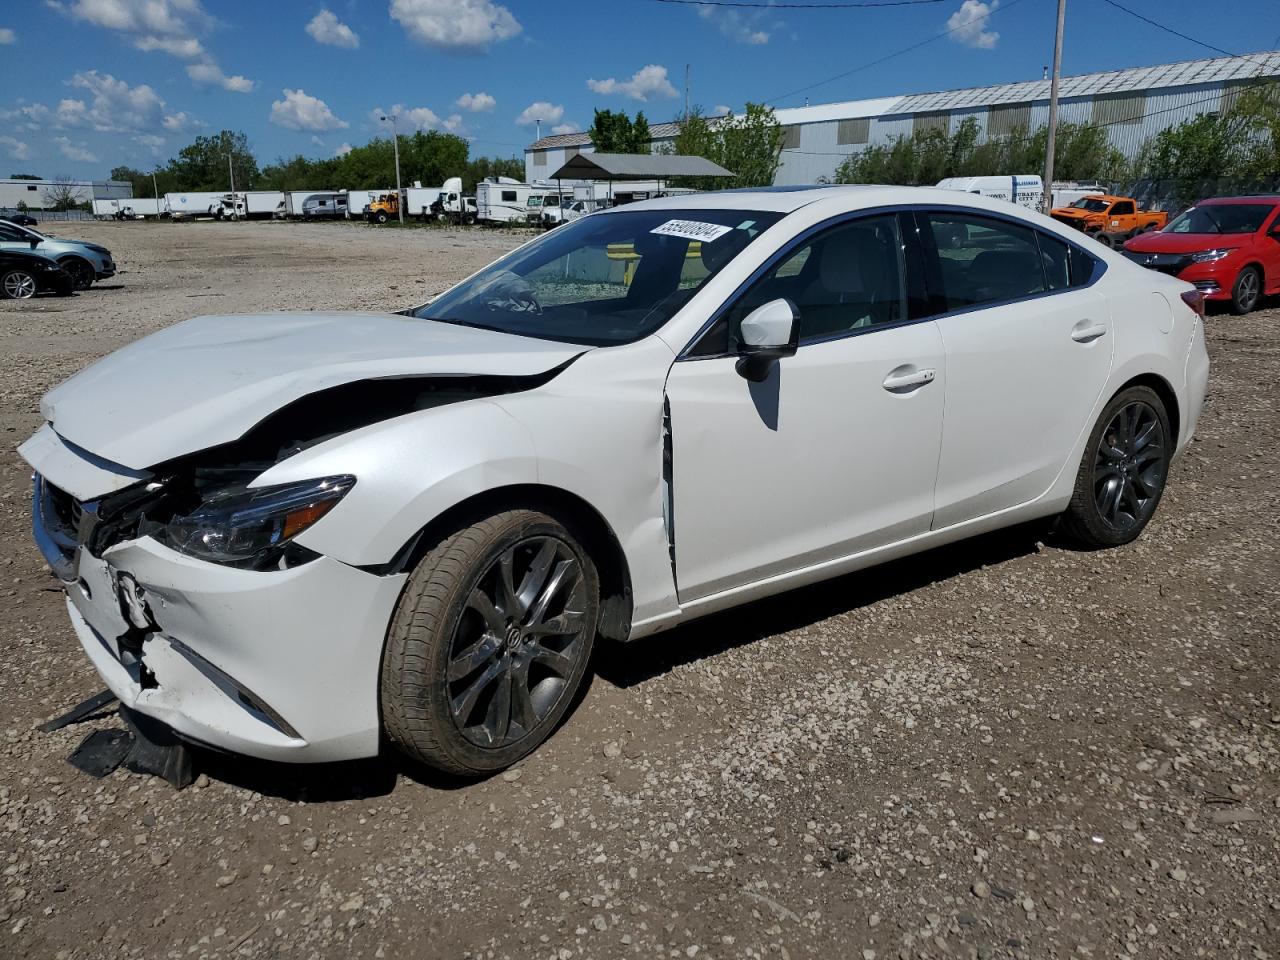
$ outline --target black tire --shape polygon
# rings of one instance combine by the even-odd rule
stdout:
[[[1121,391],[1107,404],[1091,432],[1078,471],[1072,500],[1060,518],[1060,530],[1079,546],[1094,549],[1117,546],[1132,542],[1140,535],[1158,507],[1167,482],[1170,459],[1176,442],[1164,403],[1154,391],[1144,386],[1134,386]]]
[[[29,271],[20,268],[6,271],[0,276],[0,298],[7,299],[30,299],[38,292],[39,284],[35,276]]]
[[[384,211],[378,211],[374,216],[375,221],[379,224],[385,224],[388,220],[388,214]]]
[[[572,704],[587,671],[598,621],[600,581],[590,557],[568,529],[552,517],[533,510],[510,510],[479,521],[450,535],[427,553],[410,575],[389,627],[380,680],[380,698],[386,735],[399,749],[430,767],[458,776],[477,777],[500,771],[531,753],[553,732]],[[503,568],[509,562],[511,590],[503,590]],[[525,629],[542,632],[541,638],[525,633]]]
[[[78,257],[70,257],[59,261],[59,265],[71,276],[74,289],[78,291],[85,291],[89,289],[96,278],[96,272],[90,263]]]
[[[1232,314],[1241,315],[1250,313],[1257,307],[1262,295],[1262,276],[1260,270],[1254,266],[1248,266],[1240,270],[1233,286],[1230,306]]]

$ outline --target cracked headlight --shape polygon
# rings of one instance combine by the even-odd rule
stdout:
[[[1216,262],[1224,258],[1233,252],[1235,248],[1219,248],[1198,252],[1191,255],[1191,261],[1198,263]]]
[[[337,504],[355,484],[355,476],[345,475],[252,489],[241,485],[221,488],[209,494],[192,511],[174,516],[150,532],[161,542],[179,552],[215,563],[263,568],[278,558],[294,538],[315,523]]]

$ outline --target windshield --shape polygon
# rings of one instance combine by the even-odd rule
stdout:
[[[1184,212],[1165,228],[1165,233],[1210,234],[1247,234],[1255,232],[1260,228],[1273,208],[1271,204],[1206,204],[1190,208]]]
[[[1072,207],[1080,209],[1090,212],[1105,212],[1110,206],[1110,202],[1091,197],[1084,197],[1071,204]]]
[[[633,342],[660,328],[703,284],[780,217],[779,213],[722,209],[666,210],[624,212],[578,219],[522,247],[412,314],[417,317],[552,340],[601,346]]]

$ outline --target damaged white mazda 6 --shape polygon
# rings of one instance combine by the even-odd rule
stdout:
[[[581,688],[596,638],[629,641],[701,615],[1009,524],[1056,516],[1062,533],[1091,548],[1134,540],[1157,509],[1172,460],[1191,440],[1209,376],[1199,292],[1174,278],[1144,270],[1059,224],[999,201],[941,191],[870,187],[719,193],[642,202],[582,218],[526,244],[424,306],[401,313],[294,313],[194,318],[121,349],[50,391],[41,405],[46,425],[20,448],[34,470],[34,537],[66,590],[69,618],[88,657],[122,703],[197,743],[266,758],[312,762],[375,755],[384,738],[428,765],[468,776],[499,770],[529,753],[557,727]]]

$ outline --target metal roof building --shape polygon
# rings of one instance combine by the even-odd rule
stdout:
[[[951,132],[968,116],[979,124],[980,137],[1006,136],[1021,128],[1031,132],[1047,123],[1049,81],[1038,79],[999,85],[777,109],[775,115],[784,128],[783,158],[774,182],[779,185],[805,184],[831,177],[844,158],[875,145],[931,128]],[[1132,158],[1150,137],[1197,115],[1225,110],[1242,89],[1254,81],[1280,81],[1280,50],[1248,55],[1191,61],[1065,77],[1060,82],[1060,119],[1064,122],[1097,124],[1106,128],[1111,144]],[[586,132],[545,137],[525,148],[526,179],[544,179],[571,155],[593,150]],[[669,143],[678,131],[678,123],[651,124],[653,144]]]
[[[0,179],[0,209],[16,209],[21,201],[30,210],[39,210],[54,206],[50,194],[51,190],[66,190],[80,202],[88,203],[94,199],[120,199],[132,197],[132,185],[127,181],[99,180],[67,180],[63,181],[47,180]]]

